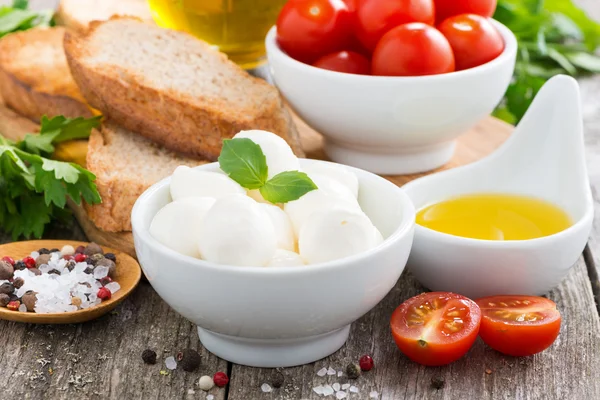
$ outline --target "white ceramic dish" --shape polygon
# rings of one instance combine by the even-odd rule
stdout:
[[[149,226],[156,212],[170,201],[168,178],[152,186],[137,200],[132,213],[133,234],[138,259],[146,276],[156,291],[171,307],[198,326],[200,340],[208,350],[225,359],[239,364],[262,367],[281,367],[305,364],[322,358],[338,350],[346,342],[351,324],[379,303],[394,286],[404,269],[413,240],[415,213],[413,205],[402,190],[387,180],[365,171],[353,169],[359,179],[360,189],[358,200],[365,212],[386,238],[384,242],[376,248],[364,253],[332,262],[293,268],[236,267],[211,263],[181,255],[157,242],[149,233]],[[217,163],[197,167],[202,170],[217,171]],[[301,165],[325,162],[302,159]]]
[[[543,294],[559,284],[580,256],[588,239],[593,219],[593,203],[586,169],[581,111],[578,84],[573,78],[559,75],[547,82],[510,138],[493,154],[475,163],[418,179],[403,186],[417,210],[434,203],[463,194],[487,192],[512,193],[536,197],[549,201],[567,211],[575,224],[568,229],[550,236],[532,240],[516,241],[489,241],[464,238],[438,232],[417,225],[414,243],[408,265],[415,276],[423,285],[432,290],[453,291],[473,298],[499,294]]]
[[[505,40],[505,50],[498,58],[484,65],[467,70],[441,75],[414,77],[384,77],[347,74],[317,68],[294,60],[280,49],[276,40],[276,27],[272,28],[266,37],[266,47],[271,73],[278,88],[296,112],[311,126],[324,135],[326,151],[331,160],[381,174],[403,174],[421,172],[434,169],[448,162],[454,153],[455,139],[490,114],[502,98],[510,82],[514,69],[517,46],[515,35],[501,23],[493,22]]]

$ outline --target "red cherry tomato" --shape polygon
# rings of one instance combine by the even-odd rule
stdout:
[[[504,295],[487,297],[476,300],[481,309],[482,317],[479,335],[485,343],[494,349],[502,353],[513,356],[529,356],[540,352],[551,346],[559,334],[561,322],[561,316],[554,302],[546,298],[531,296]]]
[[[462,70],[475,67],[486,63],[498,57],[504,51],[504,40],[498,31],[488,19],[474,14],[463,14],[446,19],[438,28],[448,40],[453,50],[457,70]]]
[[[392,29],[381,38],[373,54],[372,63],[372,75],[393,76],[415,76],[441,74],[455,71],[454,56],[449,42],[437,29],[422,23],[410,23]]]
[[[480,15],[486,17],[492,17],[495,11],[497,3],[497,0],[434,0],[436,17],[436,24],[438,24],[449,17],[461,14],[470,13]]]
[[[355,32],[357,37],[364,46],[371,51],[374,50],[378,42],[386,32],[395,27],[404,24],[412,22],[422,22],[431,25],[434,23],[434,11],[433,0],[357,0],[356,21],[356,25]]]
[[[352,37],[353,16],[347,5],[341,0],[290,0],[285,4],[277,20],[277,40],[282,49],[292,57],[302,62],[311,63],[323,55],[342,50],[347,47]]]
[[[472,346],[477,337],[482,314],[476,303],[465,297],[457,294],[445,292],[430,292],[416,296],[406,301],[395,310],[391,318],[391,328],[394,339],[399,349],[410,359],[421,364],[429,366],[436,366],[448,364],[462,357]]]
[[[340,72],[353,74],[368,75],[370,74],[371,68],[370,61],[364,56],[358,53],[350,51],[340,51],[342,52],[333,53],[322,57],[313,64],[313,66],[324,69]]]

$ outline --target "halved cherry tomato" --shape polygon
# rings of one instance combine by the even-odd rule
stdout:
[[[438,24],[447,18],[456,15],[470,13],[480,15],[484,17],[490,17],[494,14],[497,4],[497,0],[434,0],[436,16],[436,24]]]
[[[323,55],[342,50],[350,43],[352,37],[353,23],[354,18],[347,4],[340,0],[290,0],[284,6],[277,20],[277,40],[282,49],[292,57],[302,62],[311,63]]]
[[[484,342],[494,349],[502,353],[513,356],[529,356],[540,352],[551,346],[559,334],[561,322],[561,316],[554,302],[546,298],[531,296],[506,295],[486,297],[476,300],[482,312],[482,319],[479,334]]]
[[[355,31],[356,35],[361,42],[368,50],[373,51],[377,44],[384,34],[394,27],[411,22],[422,22],[430,25],[434,25],[434,11],[433,0],[356,0],[356,27]]]
[[[342,52],[332,53],[321,58],[314,63],[313,66],[324,69],[340,72],[354,74],[369,75],[371,70],[370,61],[364,56],[358,53],[350,51],[340,51]]]
[[[394,339],[399,349],[410,359],[424,365],[431,366],[436,366],[448,364],[462,357],[472,346],[477,337],[482,313],[476,303],[465,297],[457,294],[445,292],[430,292],[416,296],[406,301],[395,310],[391,318],[391,328]]]
[[[373,54],[372,63],[372,75],[393,76],[409,76],[432,75],[453,72],[455,68],[454,56],[449,42],[437,29],[422,23],[410,23],[392,29],[381,38]]]
[[[504,50],[504,40],[498,31],[492,24],[489,19],[473,14],[462,14],[447,19],[437,27],[448,40],[453,50],[456,64],[456,70],[462,70],[475,67],[486,63],[498,57]]]

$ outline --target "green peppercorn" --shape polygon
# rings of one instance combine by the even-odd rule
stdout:
[[[87,263],[92,265],[96,266],[99,261],[105,258],[104,257],[102,254],[100,254],[99,252],[88,257],[86,260]]]
[[[356,379],[360,376],[361,372],[361,371],[360,367],[356,364],[352,363],[348,365],[346,369],[346,373],[349,379]]]

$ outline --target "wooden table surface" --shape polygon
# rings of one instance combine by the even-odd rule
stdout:
[[[556,302],[563,316],[561,335],[549,350],[529,358],[508,358],[485,346],[479,339],[466,357],[446,367],[426,368],[410,362],[396,348],[390,336],[388,322],[394,307],[424,290],[407,271],[391,292],[374,310],[353,324],[348,342],[341,350],[326,359],[301,367],[284,369],[285,385],[269,393],[262,393],[261,385],[269,380],[271,370],[244,367],[230,364],[208,353],[199,342],[195,327],[167,306],[146,282],[114,312],[90,323],[59,326],[33,325],[0,321],[0,399],[205,399],[208,395],[198,388],[198,378],[221,370],[232,376],[229,388],[210,390],[215,400],[280,399],[321,399],[311,388],[320,385],[348,382],[345,377],[330,376],[320,377],[315,373],[324,367],[341,370],[350,362],[365,354],[372,354],[376,368],[352,383],[360,392],[349,394],[349,399],[369,399],[372,391],[380,399],[600,399],[600,320],[599,316],[600,284],[598,277],[600,262],[600,76],[581,80],[589,174],[596,204],[596,217],[590,242],[581,258],[558,288],[548,294]],[[164,359],[187,347],[198,349],[203,357],[201,369],[193,373],[176,370],[165,374]],[[76,221],[65,226],[55,225],[47,231],[46,238],[86,240]],[[145,348],[153,348],[159,354],[159,362],[152,366],[143,364],[140,355]],[[579,0],[592,15],[600,19],[600,5],[597,0]],[[37,0],[38,4],[49,6],[55,0]],[[11,239],[0,233],[0,244]],[[220,299],[214,298],[214,306],[218,307]],[[441,388],[434,387],[433,380],[441,384]]]

